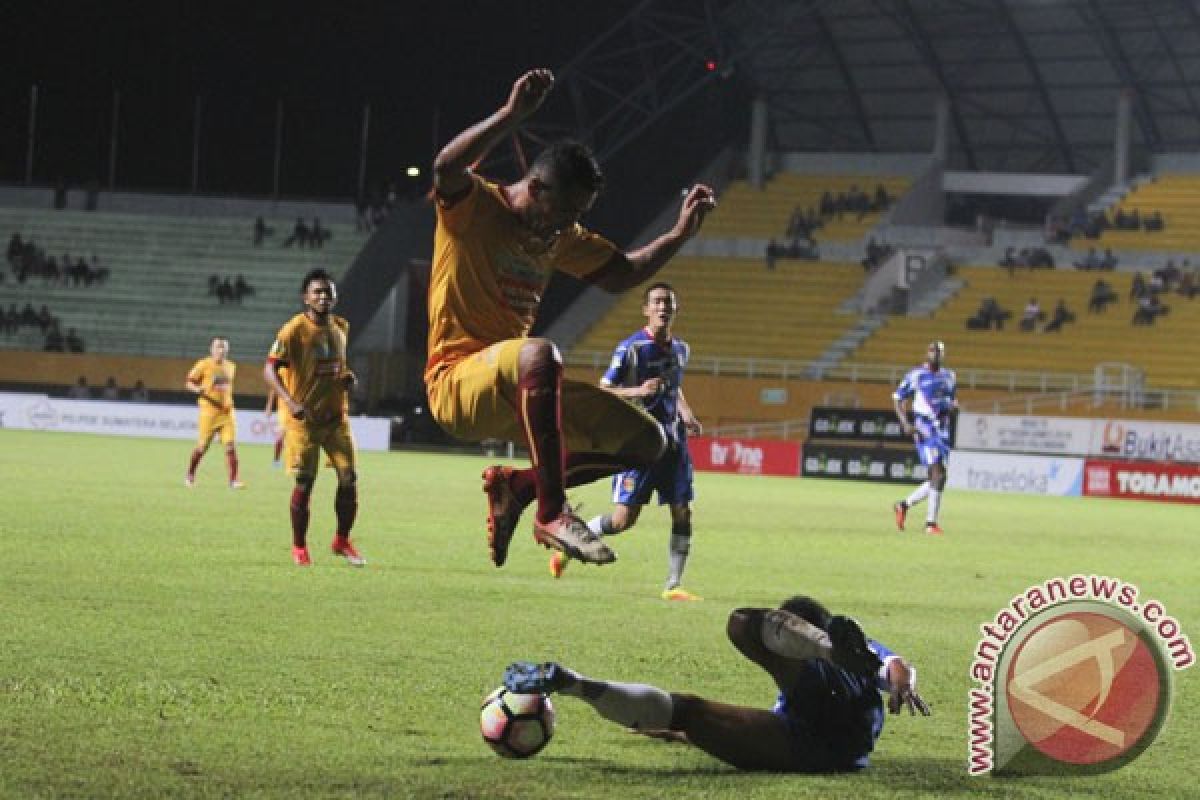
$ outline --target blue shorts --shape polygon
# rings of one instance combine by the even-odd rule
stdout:
[[[646,505],[656,490],[659,504],[683,505],[693,501],[693,469],[686,442],[673,442],[663,456],[654,464],[647,468],[627,470],[613,477],[613,503],[631,506]]]
[[[918,416],[915,420],[915,428],[914,441],[921,464],[927,466],[936,463],[947,463],[950,450],[946,437],[933,420]]]
[[[772,710],[786,725],[791,739],[795,772],[838,772],[862,769],[868,765],[868,756],[882,731],[883,721],[882,700],[871,679],[855,676],[827,662],[815,660],[806,662],[807,668],[800,672],[793,687],[781,696]]]

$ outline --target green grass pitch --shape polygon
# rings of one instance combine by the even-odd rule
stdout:
[[[288,478],[270,466],[266,448],[241,448],[246,490],[227,490],[219,450],[210,452],[191,491],[181,480],[190,443],[0,431],[0,547],[0,797],[633,798],[1132,797],[1196,797],[1191,768],[1200,761],[1200,668],[1176,674],[1174,709],[1157,742],[1138,760],[1118,772],[1090,778],[969,778],[966,773],[967,671],[982,624],[1027,586],[1055,576],[1094,572],[1121,578],[1161,601],[1195,643],[1200,643],[1200,593],[1196,588],[1200,527],[1196,507],[947,491],[943,507],[944,538],[894,531],[889,508],[901,486],[698,474],[694,545],[685,584],[705,598],[681,606],[659,600],[669,524],[665,510],[648,507],[638,528],[612,541],[621,559],[609,568],[573,566],[559,582],[548,575],[546,551],[534,545],[524,523],[503,570],[487,559],[479,476],[483,458],[407,453],[363,454],[356,540],[370,565],[356,571],[331,556],[333,474],[322,473],[313,502],[312,569],[296,569],[289,558]],[[627,734],[572,698],[560,698],[557,737],[541,755],[524,763],[500,760],[479,739],[478,703],[512,659],[557,659],[596,677],[645,682],[736,703],[769,706],[775,695],[769,679],[724,641],[724,617],[737,605],[772,605],[799,591],[859,617],[867,631],[914,660],[933,718],[890,717],[867,772],[818,777],[739,774],[695,750]],[[605,484],[574,491],[588,517],[608,507]]]

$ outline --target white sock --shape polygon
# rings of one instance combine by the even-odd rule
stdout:
[[[929,490],[929,499],[927,513],[927,524],[936,524],[939,511],[942,492],[938,490]]]
[[[779,609],[766,612],[762,624],[761,637],[764,645],[772,652],[784,657],[799,660],[819,658],[828,660],[832,653],[832,645],[827,633],[795,614]]]
[[[589,704],[604,718],[625,727],[643,730],[664,730],[668,728],[673,714],[673,700],[669,693],[651,685],[600,681],[579,676],[579,680],[569,687],[563,689],[558,693],[579,697]]]
[[[912,507],[926,498],[932,492],[930,484],[927,480],[921,484],[910,495],[904,502],[906,507]]]
[[[588,522],[587,526],[590,531],[598,536],[605,535],[612,535],[616,533],[612,526],[612,519],[611,515],[598,515]]]
[[[666,587],[667,591],[677,587],[682,583],[682,576],[690,550],[690,523],[674,526],[669,541],[669,570]],[[687,530],[687,534],[676,532],[674,529]]]

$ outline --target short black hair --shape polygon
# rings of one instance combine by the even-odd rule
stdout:
[[[557,184],[574,189],[580,189],[595,193],[601,192],[605,185],[605,177],[598,162],[590,148],[581,142],[571,139],[564,139],[551,144],[538,155],[530,167],[529,172],[543,178],[551,185]]]
[[[797,595],[787,599],[779,607],[804,619],[822,630],[827,630],[832,615],[820,602],[811,597],[802,595]]]
[[[310,283],[316,280],[324,280],[332,285],[334,281],[329,272],[323,268],[314,268],[305,274],[302,283],[301,290],[301,294],[306,293]]]
[[[647,287],[643,294],[643,304],[647,301],[651,292],[657,289],[664,289],[670,292],[672,295],[676,295],[676,292],[672,285],[664,281],[657,281]]]

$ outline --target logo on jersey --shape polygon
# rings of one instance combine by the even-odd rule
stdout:
[[[1114,770],[1131,762],[1149,747],[1163,726],[1170,708],[1172,671],[1187,668],[1195,661],[1189,640],[1159,602],[1139,600],[1137,587],[1109,577],[1075,575],[1068,579],[1056,578],[1027,589],[985,626],[972,665],[972,678],[981,685],[969,692],[970,774],[1093,774]]]

